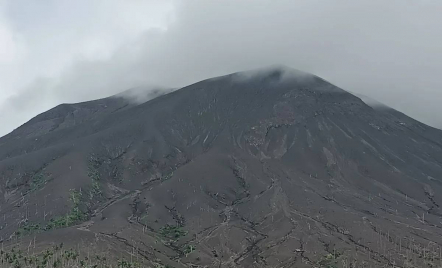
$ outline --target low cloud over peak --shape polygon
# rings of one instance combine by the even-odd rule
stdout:
[[[279,63],[319,76],[346,90],[363,94],[404,112],[417,119],[438,127],[442,127],[441,115],[442,85],[438,78],[442,68],[442,33],[441,22],[442,2],[405,2],[401,0],[323,1],[315,0],[309,1],[293,0],[271,1],[265,0],[251,1],[182,1],[176,0],[154,1],[49,1],[43,0],[34,5],[23,1],[7,0],[0,3],[0,39],[9,41],[0,43],[0,100],[0,135],[5,134],[37,114],[60,103],[83,101],[113,95],[128,89],[156,85],[166,88],[178,88],[201,80],[244,70],[250,70]]]

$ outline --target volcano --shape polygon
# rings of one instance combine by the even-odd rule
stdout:
[[[79,104],[63,104],[37,116],[0,140],[0,233],[2,244],[2,267],[57,267],[112,267],[189,267],[436,267],[442,263],[442,131],[428,126],[386,106],[370,106],[354,95],[314,75],[281,66],[277,66],[211,78],[159,96],[140,104],[120,95]]]

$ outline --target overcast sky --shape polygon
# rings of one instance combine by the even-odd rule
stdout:
[[[347,90],[363,94],[389,105],[433,126],[442,127],[442,1],[406,0],[204,0],[197,1],[189,0],[74,0],[0,0],[0,136],[9,132],[39,113],[61,103],[83,101],[108,96],[135,86],[152,85],[179,87],[213,76],[275,64],[282,64],[318,75]]]

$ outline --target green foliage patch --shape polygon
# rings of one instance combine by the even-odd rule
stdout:
[[[337,257],[339,257],[332,254],[328,254],[326,255],[317,263],[321,266],[319,267],[328,268],[338,268],[338,262]]]
[[[49,221],[46,225],[42,225],[38,223],[31,223],[27,222],[14,233],[19,236],[23,236],[34,233],[67,227],[77,224],[83,221],[87,220],[88,216],[87,213],[81,211],[80,207],[82,195],[79,191],[75,190],[71,190],[69,199],[73,204],[73,206],[69,213],[65,215],[52,218]]]
[[[89,191],[89,199],[92,200],[95,198],[101,198],[103,195],[100,183],[101,178],[100,173],[98,170],[99,165],[100,165],[98,160],[92,157],[91,158],[90,162],[89,160],[88,171],[88,177],[91,179],[92,183],[91,188]]]
[[[190,254],[195,251],[196,247],[192,245],[186,245],[183,250],[183,252],[186,257]]]
[[[79,223],[87,219],[87,214],[81,211],[80,207],[81,201],[82,193],[76,190],[71,190],[70,193],[70,200],[73,204],[73,207],[69,213],[63,216],[55,217],[57,218],[52,218],[48,224],[46,225],[45,230],[57,229],[59,228],[68,227]]]
[[[43,188],[51,179],[51,177],[47,175],[42,173],[38,173],[33,176],[30,183],[30,191],[36,191]]]
[[[177,226],[170,225],[166,225],[160,229],[160,233],[163,237],[171,239],[178,239],[187,235],[187,231],[184,231],[181,227]]]

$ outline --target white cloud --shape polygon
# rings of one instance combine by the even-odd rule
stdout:
[[[128,83],[112,80],[110,72],[114,72],[113,76],[117,75],[116,65],[112,63],[118,50],[138,39],[142,34],[151,29],[165,30],[174,17],[174,3],[168,0],[156,1],[145,1],[137,0],[129,1],[119,0],[99,1],[79,0],[73,1],[67,0],[47,1],[5,0],[0,5],[0,136],[28,120],[33,116],[61,102],[73,102],[106,95],[116,91],[118,85],[125,87]]]
[[[1,64],[10,63],[16,58],[17,51],[16,50],[16,45],[13,38],[13,35],[5,25],[0,24],[0,62]]]

